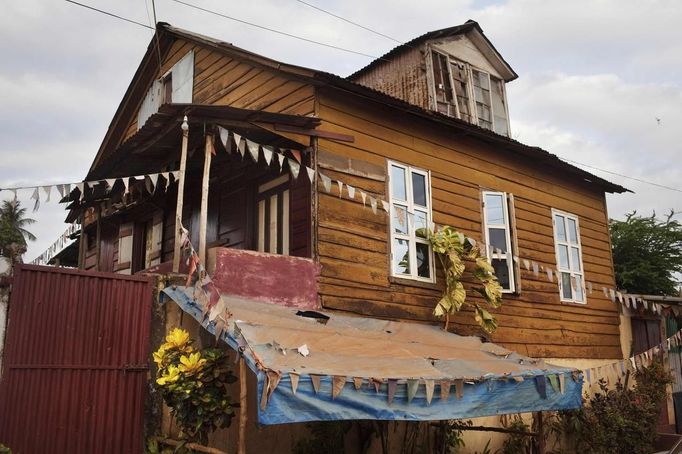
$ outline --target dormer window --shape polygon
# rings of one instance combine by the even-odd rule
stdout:
[[[509,136],[509,127],[504,85],[504,81],[484,71],[463,62],[458,61],[440,52],[434,50],[431,54],[432,58],[433,80],[433,90],[435,97],[435,110],[443,114],[461,119],[493,131],[504,136]]]

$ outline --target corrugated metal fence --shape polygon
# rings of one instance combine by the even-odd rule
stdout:
[[[139,453],[143,451],[143,420],[152,300],[152,284],[149,278],[28,265],[17,267],[11,297],[3,372],[0,382],[0,441],[20,454],[55,453]]]

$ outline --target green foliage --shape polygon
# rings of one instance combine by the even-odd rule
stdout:
[[[652,452],[656,434],[656,424],[666,398],[666,387],[672,380],[670,373],[662,364],[657,362],[635,374],[636,385],[631,389],[627,389],[620,381],[610,390],[602,379],[599,383],[601,392],[596,393],[582,409],[560,412],[558,420],[555,424],[555,431],[562,435],[565,446],[562,452],[575,454],[587,452],[597,454],[648,454]]]
[[[332,421],[328,422],[318,422],[305,424],[310,431],[312,437],[303,439],[297,441],[292,450],[293,454],[342,454],[345,452],[344,445],[344,439],[345,435],[351,428],[351,421]]]
[[[479,248],[462,233],[449,226],[445,226],[434,232],[428,231],[427,237],[445,272],[446,286],[444,293],[434,310],[434,314],[439,317],[446,316],[446,330],[449,319],[449,315],[458,312],[466,305],[471,306],[474,310],[476,321],[485,332],[492,333],[497,329],[497,322],[486,306],[467,300],[467,293],[461,281],[466,269],[465,261],[470,261],[474,263],[472,274],[481,284],[473,289],[491,308],[498,308],[501,303],[502,289],[495,276],[493,268],[485,257],[481,255]]]
[[[33,241],[37,238],[25,228],[36,221],[26,217],[26,208],[22,208],[19,201],[3,201],[0,207],[0,252],[13,263],[18,261],[18,258],[24,253],[27,240]]]
[[[162,344],[154,354],[154,360],[158,366],[156,386],[184,434],[192,441],[205,442],[208,433],[218,428],[228,427],[234,414],[234,404],[230,401],[227,386],[236,381],[236,377],[229,371],[227,355],[223,349],[207,348],[199,352],[194,350],[188,332],[176,327],[166,338],[166,343]]]
[[[677,295],[679,283],[675,279],[675,274],[682,272],[682,224],[672,219],[672,212],[663,220],[656,219],[655,213],[648,217],[637,216],[634,212],[627,215],[625,221],[610,220],[610,227],[615,273],[618,287],[633,293],[663,295]]]
[[[532,437],[528,435],[524,435],[523,433],[510,433],[508,438],[503,443],[502,449],[498,452],[501,454],[526,454],[530,453],[532,441]],[[530,426],[524,422],[521,417],[516,416],[506,428],[520,432],[530,433]]]

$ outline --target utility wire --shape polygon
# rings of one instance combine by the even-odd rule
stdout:
[[[682,189],[669,186],[663,185],[649,181],[615,172],[599,168],[586,164],[568,159],[564,158],[559,158],[570,163],[578,165],[589,168],[595,170],[607,173],[636,181],[654,186],[661,188],[678,192],[682,193]]]
[[[211,14],[244,24],[284,36],[330,48],[345,52],[375,59],[389,60],[369,54],[330,44],[321,42],[296,35],[279,30],[271,28],[223,14],[216,11],[205,8],[180,0],[171,0],[171,1]]]
[[[298,2],[321,12],[341,20],[345,22],[370,32],[377,35],[388,39],[400,44],[404,44],[404,42],[390,36],[377,31],[358,23],[352,21],[334,13],[302,0],[295,0]]]
[[[74,4],[106,15],[112,17],[149,29],[154,30],[155,28],[140,22],[120,16],[100,9],[95,8],[91,6],[80,3],[73,0],[65,0],[66,2]]]

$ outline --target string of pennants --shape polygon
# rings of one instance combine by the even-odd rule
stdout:
[[[587,384],[590,389],[601,380],[605,380],[609,385],[622,378],[628,373],[639,370],[652,364],[656,358],[668,352],[673,348],[678,348],[682,346],[682,329],[655,346],[645,351],[622,360],[582,370]]]
[[[41,265],[47,264],[55,255],[63,250],[66,246],[72,242],[71,237],[80,230],[80,224],[74,223],[69,225],[67,229],[62,233],[55,242],[51,245],[39,256],[34,259],[30,264]]]
[[[52,193],[58,194],[60,203],[66,197],[70,195],[75,189],[79,189],[79,201],[84,201],[87,190],[94,191],[95,187],[99,185],[104,185],[105,190],[112,191],[115,185],[120,182],[123,186],[125,196],[129,193],[131,181],[143,181],[148,192],[152,193],[157,189],[161,187],[158,177],[162,177],[166,184],[166,188],[171,182],[170,177],[172,176],[174,181],[178,181],[179,171],[162,172],[106,179],[67,183],[33,186],[12,187],[6,188],[0,188],[0,191],[10,191],[13,195],[13,201],[16,201],[18,197],[18,191],[31,191],[30,199],[33,200],[33,212],[37,211],[40,207],[42,202],[50,202]]]

